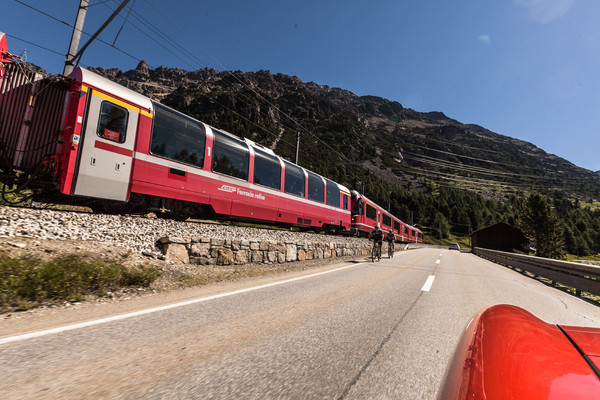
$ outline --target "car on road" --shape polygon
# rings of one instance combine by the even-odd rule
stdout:
[[[449,245],[449,249],[452,250],[460,250],[460,245],[457,243],[450,243]]]
[[[495,305],[481,311],[469,322],[457,346],[453,358],[446,368],[446,375],[438,392],[438,400],[481,399],[545,400],[550,399],[600,399],[600,328],[591,328],[557,325],[545,322],[524,309],[511,305]]]

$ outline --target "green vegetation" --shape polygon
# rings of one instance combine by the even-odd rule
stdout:
[[[527,197],[524,202],[520,220],[520,224],[525,235],[533,239],[533,244],[536,249],[536,256],[550,258],[562,258],[564,255],[564,238],[562,228],[555,211],[545,197],[538,193],[532,192]]]
[[[439,246],[446,247],[451,243],[458,243],[462,249],[470,249],[471,244],[468,237],[461,236],[449,235],[449,237],[445,239],[438,239],[433,236],[424,236],[423,243],[428,244]]]
[[[0,311],[23,310],[59,301],[80,301],[87,295],[93,294],[103,296],[109,291],[128,286],[147,287],[160,276],[160,271],[154,267],[139,267],[135,269],[129,269],[115,262],[100,260],[90,260],[74,255],[64,255],[45,261],[35,258],[13,258],[3,254],[0,260]]]

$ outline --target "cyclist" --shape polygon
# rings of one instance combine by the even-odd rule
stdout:
[[[394,246],[395,236],[392,229],[390,229],[387,234],[386,233],[385,239],[388,243],[388,254],[390,258],[393,256],[394,250]]]
[[[381,257],[381,252],[383,236],[383,232],[382,231],[376,223],[373,230],[370,235],[370,240],[374,240],[374,245],[377,244],[379,249],[379,257]]]

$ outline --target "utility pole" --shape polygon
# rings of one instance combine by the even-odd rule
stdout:
[[[296,149],[295,158],[295,164],[298,165],[299,152],[300,138],[300,133],[301,132],[297,131]]]
[[[63,75],[66,76],[72,72],[74,67],[75,54],[76,54],[78,49],[85,18],[89,4],[89,0],[81,0],[75,23],[73,29],[71,40],[68,52],[65,59],[65,64],[63,72]]]
[[[89,5],[89,0],[81,0],[77,17],[73,32],[68,54],[65,60],[65,67],[63,73],[65,76],[71,73],[74,67],[76,60],[81,57],[85,50],[121,11],[126,6],[130,0],[124,0],[121,4],[88,41],[78,52],[77,49],[78,48],[86,12]]]
[[[472,248],[472,237],[471,239],[472,229],[471,224],[469,224],[469,248],[473,249]]]

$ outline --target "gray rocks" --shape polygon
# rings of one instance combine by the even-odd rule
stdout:
[[[194,262],[200,264],[243,264],[248,262],[265,263],[277,263],[337,256],[366,254],[368,250],[368,241],[359,238],[294,232],[277,229],[262,229],[206,223],[186,222],[143,217],[97,214],[51,210],[0,206],[0,237],[10,237],[25,236],[38,239],[82,241],[83,247],[91,244],[86,241],[95,241],[126,248],[147,255],[152,255],[176,262]]]

